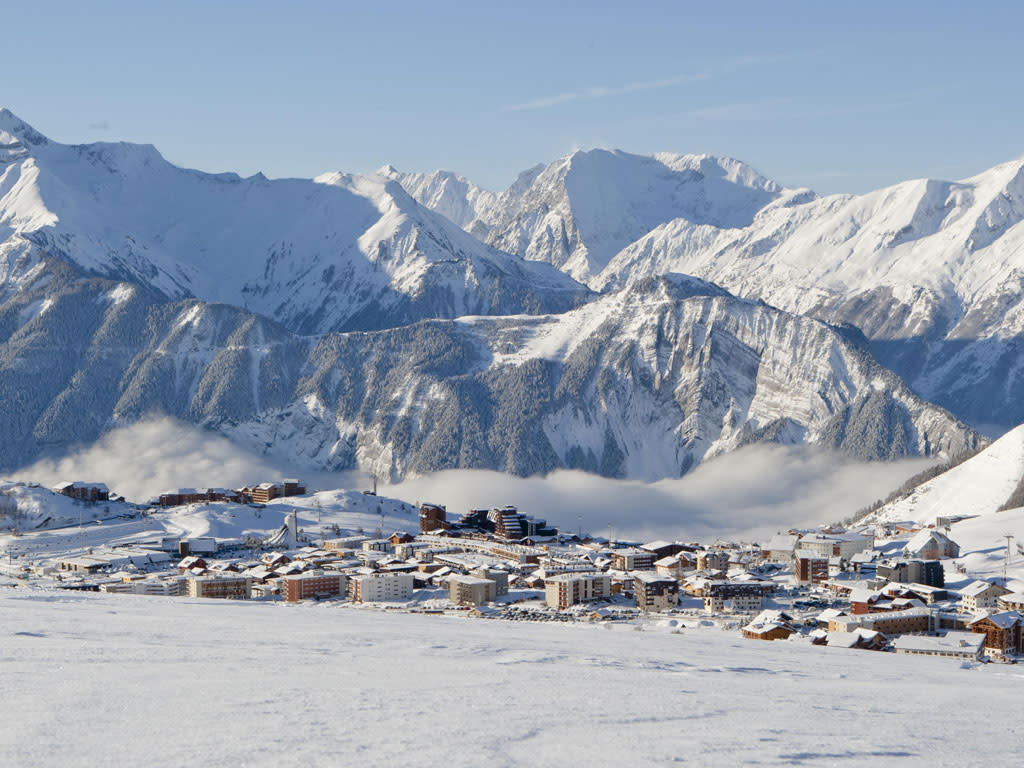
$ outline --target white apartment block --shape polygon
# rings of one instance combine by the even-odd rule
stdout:
[[[352,590],[352,599],[357,602],[402,602],[410,600],[413,595],[413,576],[409,573],[376,573],[357,576],[351,580]]]
[[[870,534],[837,534],[833,535],[819,534],[810,534],[799,539],[798,548],[804,550],[809,550],[826,557],[838,556],[845,560],[849,560],[855,553],[870,550],[874,547],[874,536]]]

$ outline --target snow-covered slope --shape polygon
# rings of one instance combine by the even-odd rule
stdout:
[[[14,529],[23,532],[32,530],[76,525],[80,523],[113,518],[122,515],[129,515],[135,513],[130,505],[121,501],[113,502],[85,503],[53,492],[36,484],[19,481],[0,480],[0,530]]]
[[[962,182],[927,180],[910,181],[860,196],[836,195],[820,198],[801,193],[785,194],[758,211],[746,226],[729,228],[682,219],[667,222],[622,250],[590,284],[606,290],[652,274],[682,271],[720,284],[739,295],[758,298],[788,310],[857,325],[871,340],[878,359],[904,376],[919,393],[976,422],[1011,426],[1024,420],[1024,348],[1019,343],[1024,327],[1024,160],[1002,164]]]
[[[731,766],[862,765],[951,767],[1009,764],[1019,748],[1019,665],[962,665],[958,660],[863,652],[791,642],[754,642],[693,620],[578,624],[491,621],[368,610],[333,602],[299,605],[42,591],[0,589],[0,636],[5,662],[0,763],[7,765],[184,765],[201,755],[205,764],[263,767],[336,764],[370,766],[395,765],[395,754],[416,755],[416,763],[454,768],[618,764]],[[66,700],[90,703],[63,709],[56,728],[53,701],[40,691],[59,691]]]
[[[166,162],[153,146],[103,143],[69,146],[50,141],[6,110],[0,110],[0,294],[9,293],[38,278],[52,259],[64,260],[85,274],[97,274],[134,283],[173,299],[192,297],[237,305],[272,317],[298,332],[387,327],[426,317],[452,317],[467,313],[498,314],[563,311],[588,299],[587,290],[548,265],[529,263],[483,244],[449,221],[416,203],[398,183],[377,175],[363,177],[334,173],[310,180],[214,175],[178,168]]]
[[[464,177],[449,171],[440,170],[430,173],[403,173],[389,165],[378,170],[378,175],[397,182],[416,200],[422,205],[444,216],[464,229],[471,230],[473,223],[482,217],[496,203],[497,194],[477,186]]]
[[[783,193],[780,187],[739,161],[705,155],[670,155],[641,156],[618,151],[578,151],[547,166],[538,166],[522,174],[470,228],[496,247],[531,260],[551,263],[583,282],[597,275],[619,251],[660,225],[679,218],[697,225],[709,224],[726,228],[748,226],[756,212]]]
[[[127,284],[96,279],[71,283],[59,293],[44,285],[0,304],[0,402],[0,467],[23,466],[41,455],[95,440],[104,430],[161,413],[216,429],[259,453],[272,452],[300,465],[341,469],[359,466],[391,479],[447,468],[490,468],[528,475],[565,467],[643,479],[677,476],[705,458],[757,440],[818,444],[866,458],[956,454],[975,443],[977,436],[947,413],[914,397],[899,379],[873,361],[853,334],[754,302],[735,299],[716,287],[691,278],[673,276],[640,283],[564,314],[430,321],[379,331],[298,337],[270,320],[234,307],[194,301],[165,302]]]
[[[906,497],[885,505],[870,516],[869,520],[879,522],[912,520],[924,525],[934,524],[936,516],[973,515],[991,517],[1008,500],[1024,476],[1024,424],[1012,430],[973,457],[923,484]]]

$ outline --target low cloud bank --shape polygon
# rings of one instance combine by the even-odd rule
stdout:
[[[894,463],[856,462],[837,455],[804,448],[766,445],[748,447],[708,462],[682,478],[649,483],[608,479],[573,471],[559,471],[542,478],[520,478],[490,471],[466,470],[447,471],[382,488],[382,493],[402,498],[446,504],[450,513],[511,503],[524,512],[542,517],[565,530],[581,529],[597,535],[640,540],[659,538],[705,540],[719,537],[758,538],[792,526],[809,526],[841,519],[897,488],[904,480],[935,462],[931,460],[910,460]]]
[[[49,485],[66,480],[100,481],[132,501],[143,501],[176,487],[239,487],[248,483],[285,477],[287,467],[244,451],[228,440],[211,432],[167,418],[141,422],[109,432],[93,445],[58,459],[41,461],[10,474],[12,478],[37,481]]]
[[[544,477],[522,478],[484,470],[450,470],[378,488],[381,494],[409,501],[428,501],[447,505],[451,516],[473,508],[513,505],[564,529],[637,540],[671,538],[706,540],[721,537],[744,539],[762,537],[789,526],[808,526],[840,519],[886,494],[933,461],[922,459],[893,463],[857,462],[837,455],[801,447],[765,445],[749,447],[705,463],[683,478],[649,483],[608,479],[573,471],[559,471]],[[10,474],[14,478],[52,484],[64,480],[102,481],[132,500],[145,500],[174,487],[239,486],[256,481],[299,475],[314,488],[367,488],[365,473],[314,472],[251,453],[216,434],[168,418],[143,422],[110,432],[92,446],[55,460],[44,460]]]

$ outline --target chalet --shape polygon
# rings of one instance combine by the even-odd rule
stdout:
[[[180,574],[190,571],[196,568],[206,570],[208,567],[207,561],[198,556],[187,556],[180,561],[177,566]]]
[[[997,607],[1001,610],[1015,610],[1024,613],[1024,592],[1013,592],[997,597]]]
[[[686,552],[680,552],[673,555],[665,557],[655,561],[654,566],[655,572],[662,576],[667,576],[678,580],[682,580],[683,574],[689,571],[695,570],[696,562]]]
[[[406,544],[414,541],[414,536],[405,531],[396,531],[388,537],[392,550],[395,551],[398,546],[402,544]]]
[[[921,529],[921,526],[915,521],[895,521],[887,524],[887,528],[896,533],[897,534],[910,533],[914,533]]]
[[[1024,616],[1014,610],[991,614],[975,620],[969,623],[968,627],[972,632],[984,634],[984,647],[987,654],[999,657],[1014,655],[1024,652]]]
[[[275,577],[282,577],[300,574],[306,570],[305,564],[301,561],[292,561],[292,562],[273,569],[273,573]]]
[[[791,616],[781,611],[775,610],[764,610],[741,630],[744,638],[770,641],[774,640],[787,639],[796,631]]]
[[[271,552],[263,555],[261,559],[263,564],[272,569],[278,568],[291,562],[293,559],[286,554],[279,552]]]
[[[874,550],[867,550],[856,553],[850,557],[849,564],[853,571],[862,575],[874,575],[876,572],[879,553]]]
[[[984,580],[976,580],[960,591],[961,604],[964,611],[973,614],[977,614],[996,607],[998,598],[1005,595],[1010,594],[1010,590],[1002,586]]]
[[[885,649],[889,641],[883,633],[873,630],[858,627],[850,631],[827,632],[825,644],[830,647],[838,647],[880,651]]]
[[[937,560],[943,558],[958,558],[960,553],[960,547],[943,533],[937,530],[923,529],[911,537],[904,549],[904,553],[907,557],[928,560]]]

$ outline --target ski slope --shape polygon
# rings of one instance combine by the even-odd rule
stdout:
[[[883,507],[868,518],[873,522],[889,522],[912,520],[924,525],[934,524],[936,516],[991,515],[1006,502],[1024,475],[1024,424],[1010,431],[983,451],[965,462],[921,485],[905,498],[897,500]]]
[[[5,672],[0,678],[0,765],[115,765],[178,766],[200,760],[205,765],[391,766],[412,760],[419,765],[474,766],[635,765],[897,765],[962,766],[1006,764],[1019,745],[1019,716],[1015,707],[991,704],[1019,698],[1022,673],[1015,666],[962,666],[955,661],[822,647],[794,642],[757,642],[711,628],[636,625],[538,624],[376,612],[333,602],[297,606],[97,594],[63,594],[0,587],[0,640]]]

